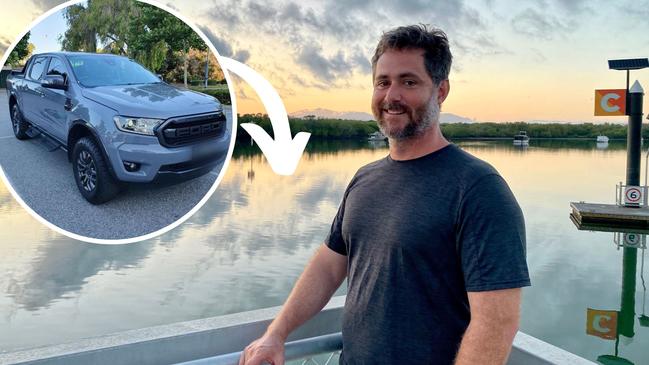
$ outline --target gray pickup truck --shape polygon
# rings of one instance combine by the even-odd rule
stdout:
[[[201,93],[180,89],[164,83],[161,79],[134,61],[125,57],[101,54],[57,52],[33,55],[21,72],[13,72],[7,79],[7,90],[13,130],[17,139],[25,139],[41,133],[54,141],[68,153],[76,183],[83,197],[91,203],[100,204],[114,198],[124,183],[148,183],[156,181],[182,181],[203,175],[224,161],[229,147],[230,135],[222,105],[215,98]]]

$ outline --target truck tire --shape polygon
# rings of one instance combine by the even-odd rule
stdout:
[[[78,188],[82,196],[89,202],[96,205],[106,202],[114,198],[119,192],[120,188],[118,183],[111,175],[106,161],[97,143],[91,137],[83,137],[77,141],[73,148],[72,159],[74,177]]]
[[[25,121],[18,107],[18,103],[13,103],[11,113],[12,129],[16,138],[20,140],[24,140],[29,138],[27,131],[30,127],[29,123]]]

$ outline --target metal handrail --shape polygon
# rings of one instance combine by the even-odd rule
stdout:
[[[337,351],[342,349],[342,332],[330,334],[289,342],[285,345],[285,360],[296,360],[315,355]],[[227,354],[184,362],[175,365],[237,365],[242,352],[236,352]]]
[[[138,365],[176,364],[192,365],[213,364],[237,364],[241,349],[264,333],[272,319],[276,317],[282,307],[274,307],[141,329],[106,335],[90,339],[84,339],[70,343],[4,353],[0,351],[0,364],[79,365],[129,364]],[[295,331],[285,349],[286,358],[290,360],[305,359],[303,364],[334,363],[342,344],[340,333],[345,300],[345,296],[333,297],[325,308]],[[507,365],[595,365],[595,363],[519,331],[516,335]]]

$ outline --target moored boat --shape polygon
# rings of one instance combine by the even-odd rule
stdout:
[[[383,135],[380,131],[376,131],[368,136],[367,140],[370,141],[383,141],[387,139],[387,137]]]
[[[515,146],[516,145],[527,145],[529,142],[529,137],[526,132],[527,131],[519,131],[513,138]]]

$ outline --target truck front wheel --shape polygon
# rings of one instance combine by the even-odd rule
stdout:
[[[106,161],[97,143],[91,138],[87,137],[83,137],[77,141],[73,148],[72,159],[73,169],[75,180],[79,190],[84,198],[89,202],[93,204],[101,204],[114,198],[119,193],[119,184],[111,175]]]
[[[17,103],[13,103],[11,110],[11,115],[12,127],[15,137],[20,140],[28,139],[29,137],[27,131],[29,128],[29,123],[24,120],[20,111]]]

